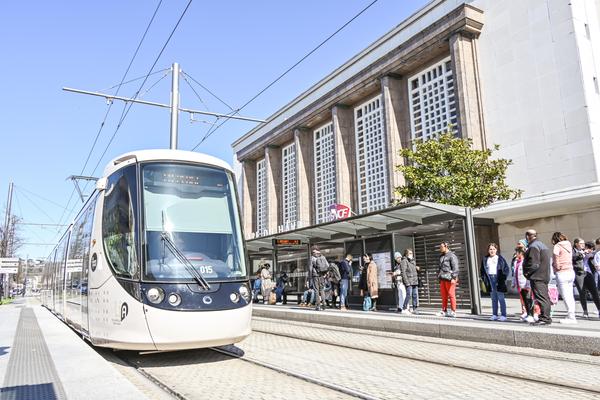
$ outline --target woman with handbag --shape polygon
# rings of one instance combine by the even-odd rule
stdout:
[[[573,291],[573,286],[575,279],[575,274],[573,266],[573,249],[571,244],[567,237],[560,232],[555,232],[552,237],[552,242],[554,246],[553,253],[552,265],[556,278],[558,289],[563,299],[567,309],[567,317],[559,322],[567,324],[573,324],[577,323],[575,313],[575,301]]]
[[[506,281],[510,273],[510,268],[504,257],[498,254],[498,246],[494,243],[488,244],[488,253],[482,260],[481,271],[481,275],[486,283],[486,286],[490,288],[493,315],[489,319],[493,321],[497,320],[503,322],[507,320],[505,294],[507,291]],[[498,304],[500,305],[501,316],[498,316]]]
[[[440,256],[438,277],[440,281],[440,289],[442,304],[442,310],[436,314],[439,316],[456,317],[456,289],[459,271],[458,259],[454,252],[450,251],[448,242],[442,242],[439,246]],[[447,310],[448,301],[450,301],[451,311]]]
[[[377,311],[376,307],[377,303],[378,295],[378,268],[376,264],[372,259],[372,255],[369,253],[363,255],[363,261],[367,268],[367,282],[368,292],[371,299],[372,305],[370,311]]]

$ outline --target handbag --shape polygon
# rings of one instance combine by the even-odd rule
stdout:
[[[363,311],[368,311],[371,309],[372,305],[371,297],[369,295],[365,295],[363,301]]]
[[[451,272],[443,271],[442,270],[439,274],[439,279],[441,280],[450,281],[453,279],[452,274]]]

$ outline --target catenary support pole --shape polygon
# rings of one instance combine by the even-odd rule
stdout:
[[[474,225],[472,210],[470,207],[466,207],[465,210],[465,226],[464,224],[466,247],[466,258],[469,274],[469,285],[471,301],[471,313],[474,315],[481,315],[481,304],[479,283],[477,263]]]
[[[178,127],[179,105],[179,79],[180,69],[178,63],[173,63],[172,68],[172,79],[171,102],[171,115],[170,138],[170,149],[175,150],[177,149],[178,135]]]

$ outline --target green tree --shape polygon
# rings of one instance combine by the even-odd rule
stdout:
[[[505,159],[491,159],[492,153],[498,150],[499,146],[495,144],[494,149],[476,150],[472,148],[472,140],[457,138],[451,133],[441,134],[438,140],[418,141],[414,148],[408,148],[400,150],[400,155],[406,159],[406,165],[398,165],[396,169],[404,174],[406,185],[395,188],[395,192],[398,197],[475,208],[485,207],[499,200],[515,199],[521,196],[522,191],[510,188],[505,181],[506,170],[513,160]]]

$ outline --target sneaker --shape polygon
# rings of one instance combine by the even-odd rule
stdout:
[[[524,320],[523,318],[523,321],[528,323],[533,324],[535,322],[536,322],[532,316],[528,315]]]
[[[340,309],[340,311],[347,311],[347,308],[344,306],[343,305]]]
[[[520,316],[521,319],[525,319],[527,316],[528,315],[527,312],[523,312]]]
[[[534,322],[538,322],[539,320],[539,316],[538,314],[534,314],[534,317],[533,315]]]
[[[397,311],[397,313],[402,313],[403,311],[403,309],[402,308],[398,308]]]
[[[447,316],[451,318],[456,318],[456,312],[454,311],[450,311],[448,315]]]
[[[419,315],[419,313],[417,309],[415,309],[411,311],[411,314],[415,315]]]
[[[503,322],[507,321],[507,317],[504,316],[500,316],[498,319],[498,321]]]
[[[536,326],[547,326],[551,325],[551,322],[549,322],[538,320],[531,324],[531,325]]]
[[[499,318],[495,315],[493,315],[488,319],[491,321],[497,321],[498,319]]]
[[[586,312],[585,311],[582,315],[583,318],[587,319],[589,318],[589,314]]]
[[[564,324],[577,324],[577,320],[574,318],[565,318],[559,321],[561,322],[559,323]]]
[[[445,317],[447,314],[447,312],[442,310],[438,312],[434,315],[441,317]]]

